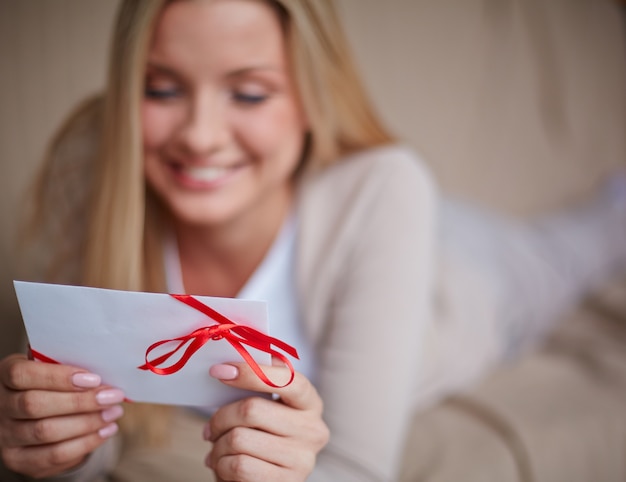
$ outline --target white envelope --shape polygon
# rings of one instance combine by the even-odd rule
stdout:
[[[74,365],[100,375],[104,383],[121,388],[131,401],[216,408],[226,403],[250,395],[245,391],[227,386],[209,376],[208,371],[213,364],[242,360],[241,356],[226,339],[209,341],[193,355],[182,369],[170,375],[161,375],[137,368],[145,363],[146,349],[156,342],[186,335],[199,328],[218,324],[206,315],[167,294],[143,293],[49,284],[15,281],[14,285],[31,348],[59,363]],[[257,301],[197,296],[193,297],[238,324],[245,325],[269,335],[266,302]],[[271,365],[271,356],[267,353],[245,346],[258,365]],[[150,360],[176,347],[175,342],[159,348],[149,355]],[[181,358],[182,349],[163,365],[169,366]]]

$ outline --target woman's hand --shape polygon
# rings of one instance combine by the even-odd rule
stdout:
[[[259,397],[250,397],[221,407],[206,425],[204,437],[214,443],[213,449],[205,461],[221,480],[242,482],[263,480],[280,481],[304,481],[314,468],[317,453],[328,443],[329,431],[322,418],[322,401],[314,387],[305,376],[297,373],[292,383],[286,387],[277,389],[265,385],[244,362],[225,365],[216,365],[211,368],[210,374],[230,386],[267,393],[276,393],[281,399],[276,401]],[[262,367],[270,379],[277,382],[288,379],[290,372],[285,366]]]
[[[38,478],[59,474],[81,463],[86,456],[117,432],[117,424],[112,423],[124,413],[120,404],[125,397],[121,390],[102,386],[99,376],[71,366],[42,363],[29,360],[23,355],[11,355],[0,361],[0,446],[2,459],[6,467],[15,472]]]

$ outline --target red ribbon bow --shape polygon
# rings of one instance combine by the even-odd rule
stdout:
[[[138,368],[144,370],[149,370],[159,375],[167,375],[172,374],[182,369],[194,353],[210,340],[226,339],[240,354],[260,379],[266,384],[275,388],[281,388],[287,386],[293,381],[295,374],[293,366],[286,356],[272,348],[272,344],[298,360],[299,358],[296,349],[280,340],[269,336],[253,328],[237,324],[218,312],[189,295],[170,295],[176,299],[196,309],[217,322],[218,324],[200,328],[187,335],[176,338],[159,341],[148,347],[145,356],[146,363]],[[278,358],[286,364],[291,373],[290,379],[283,385],[274,384],[266,375],[243,345],[247,345],[270,354]],[[150,352],[162,345],[173,342],[179,342],[175,348],[167,353],[152,360],[148,360]],[[163,368],[157,367],[164,363],[187,343],[188,345],[179,361],[170,366]]]

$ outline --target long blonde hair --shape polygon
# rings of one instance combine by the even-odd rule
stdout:
[[[393,138],[378,118],[361,82],[335,7],[333,0],[272,0],[284,17],[288,50],[297,88],[310,126],[312,141],[309,159],[312,168],[321,167],[334,163],[343,156],[352,152],[391,142]]]
[[[82,234],[76,242],[79,268],[74,282],[90,286],[127,290],[165,291],[160,240],[166,213],[144,182],[139,107],[143,95],[146,58],[153,31],[160,14],[170,0],[123,0],[119,9],[110,55],[109,74],[105,94],[86,103],[68,121],[50,147],[38,186],[38,190],[76,192],[75,202],[82,207],[83,215],[70,221],[82,220]],[[393,141],[375,114],[357,74],[332,0],[265,0],[278,13],[285,32],[288,51],[297,89],[310,127],[308,147],[304,163],[304,169],[318,169],[333,163],[346,154]],[[91,135],[93,152],[86,155],[72,151],[76,163],[88,163],[89,179],[83,179],[82,187],[62,185],[48,176],[51,164],[58,163],[69,136],[85,133],[75,127],[80,122],[90,122],[98,135]],[[130,406],[124,421],[155,440],[163,434],[166,417],[154,413],[159,407]],[[35,213],[41,221],[50,205],[41,199]],[[52,241],[57,251],[51,258],[61,256],[61,238]]]

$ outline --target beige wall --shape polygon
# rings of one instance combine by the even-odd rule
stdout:
[[[528,213],[563,203],[576,191],[590,188],[608,165],[624,162],[626,149],[625,121],[626,91],[624,20],[613,2],[597,0],[443,0],[344,0],[346,23],[366,80],[382,113],[397,133],[422,153],[447,191],[515,213]]]
[[[32,176],[47,141],[66,112],[76,101],[103,85],[105,55],[113,15],[117,2],[112,0],[0,0],[0,227],[0,356],[15,349],[21,324],[11,282],[14,276],[13,259],[11,255],[13,239],[24,189]]]
[[[626,70],[622,19],[611,2],[595,0],[339,0],[359,64],[380,111],[399,136],[421,152],[446,190],[517,214],[546,209],[590,188],[604,171],[626,160]],[[15,347],[20,323],[12,288],[13,270],[10,243],[18,217],[19,199],[55,126],[75,101],[101,87],[110,26],[117,0],[0,0],[0,226],[0,356]]]

